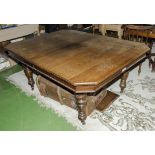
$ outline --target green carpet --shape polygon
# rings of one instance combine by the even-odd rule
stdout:
[[[43,107],[40,107],[38,103],[34,99],[34,97],[27,96],[27,95],[10,83],[5,80],[8,76],[21,70],[20,66],[17,65],[12,68],[1,72],[0,73],[0,130],[3,131],[72,131],[77,129],[74,127],[63,118],[58,116],[55,112],[50,109],[47,109]]]

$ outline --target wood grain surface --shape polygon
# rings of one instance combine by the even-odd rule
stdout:
[[[149,49],[145,44],[103,36],[98,35],[94,35],[83,32],[71,30],[63,30],[55,32],[49,34],[45,34],[41,36],[34,38],[10,44],[6,47],[6,51],[10,52],[27,63],[33,65],[33,67],[38,69],[44,72],[50,76],[56,78],[58,83],[61,81],[61,84],[68,85],[76,92],[84,92],[84,90],[87,92],[95,91],[108,82],[114,79],[119,74],[145,56]]]

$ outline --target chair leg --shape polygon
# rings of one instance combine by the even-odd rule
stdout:
[[[153,61],[151,57],[151,49],[148,54],[149,66],[150,69],[152,62],[153,64]]]
[[[154,61],[152,61],[152,72],[155,72],[155,58],[154,56]]]
[[[150,49],[149,53],[148,54],[149,63],[149,67],[150,69],[151,65],[153,62],[152,57],[151,59],[152,54],[152,50],[153,42],[151,41],[149,42],[147,43],[149,44],[147,44]]]

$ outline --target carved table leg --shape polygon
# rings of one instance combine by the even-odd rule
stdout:
[[[123,93],[125,88],[126,88],[126,81],[128,77],[129,72],[125,72],[122,76],[120,84],[121,91],[119,92]]]
[[[33,91],[34,88],[34,83],[35,83],[33,78],[33,74],[31,70],[30,69],[26,67],[25,69],[24,67],[24,72],[28,80],[28,83],[31,87]]]
[[[87,116],[86,115],[86,103],[87,105],[86,100],[86,95],[84,94],[79,94],[75,96],[76,98],[76,102],[78,109],[78,118],[82,123],[84,126],[85,122]]]

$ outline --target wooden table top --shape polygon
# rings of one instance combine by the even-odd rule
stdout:
[[[23,41],[10,44],[5,49],[10,52],[20,60],[40,70],[49,75],[52,79],[56,79],[57,82],[70,88],[75,92],[94,92],[106,83],[115,78],[117,74],[134,63],[146,54],[149,49],[145,44],[128,41],[109,37],[89,34],[84,32],[69,30],[62,30],[49,34],[45,34],[41,36]]]

